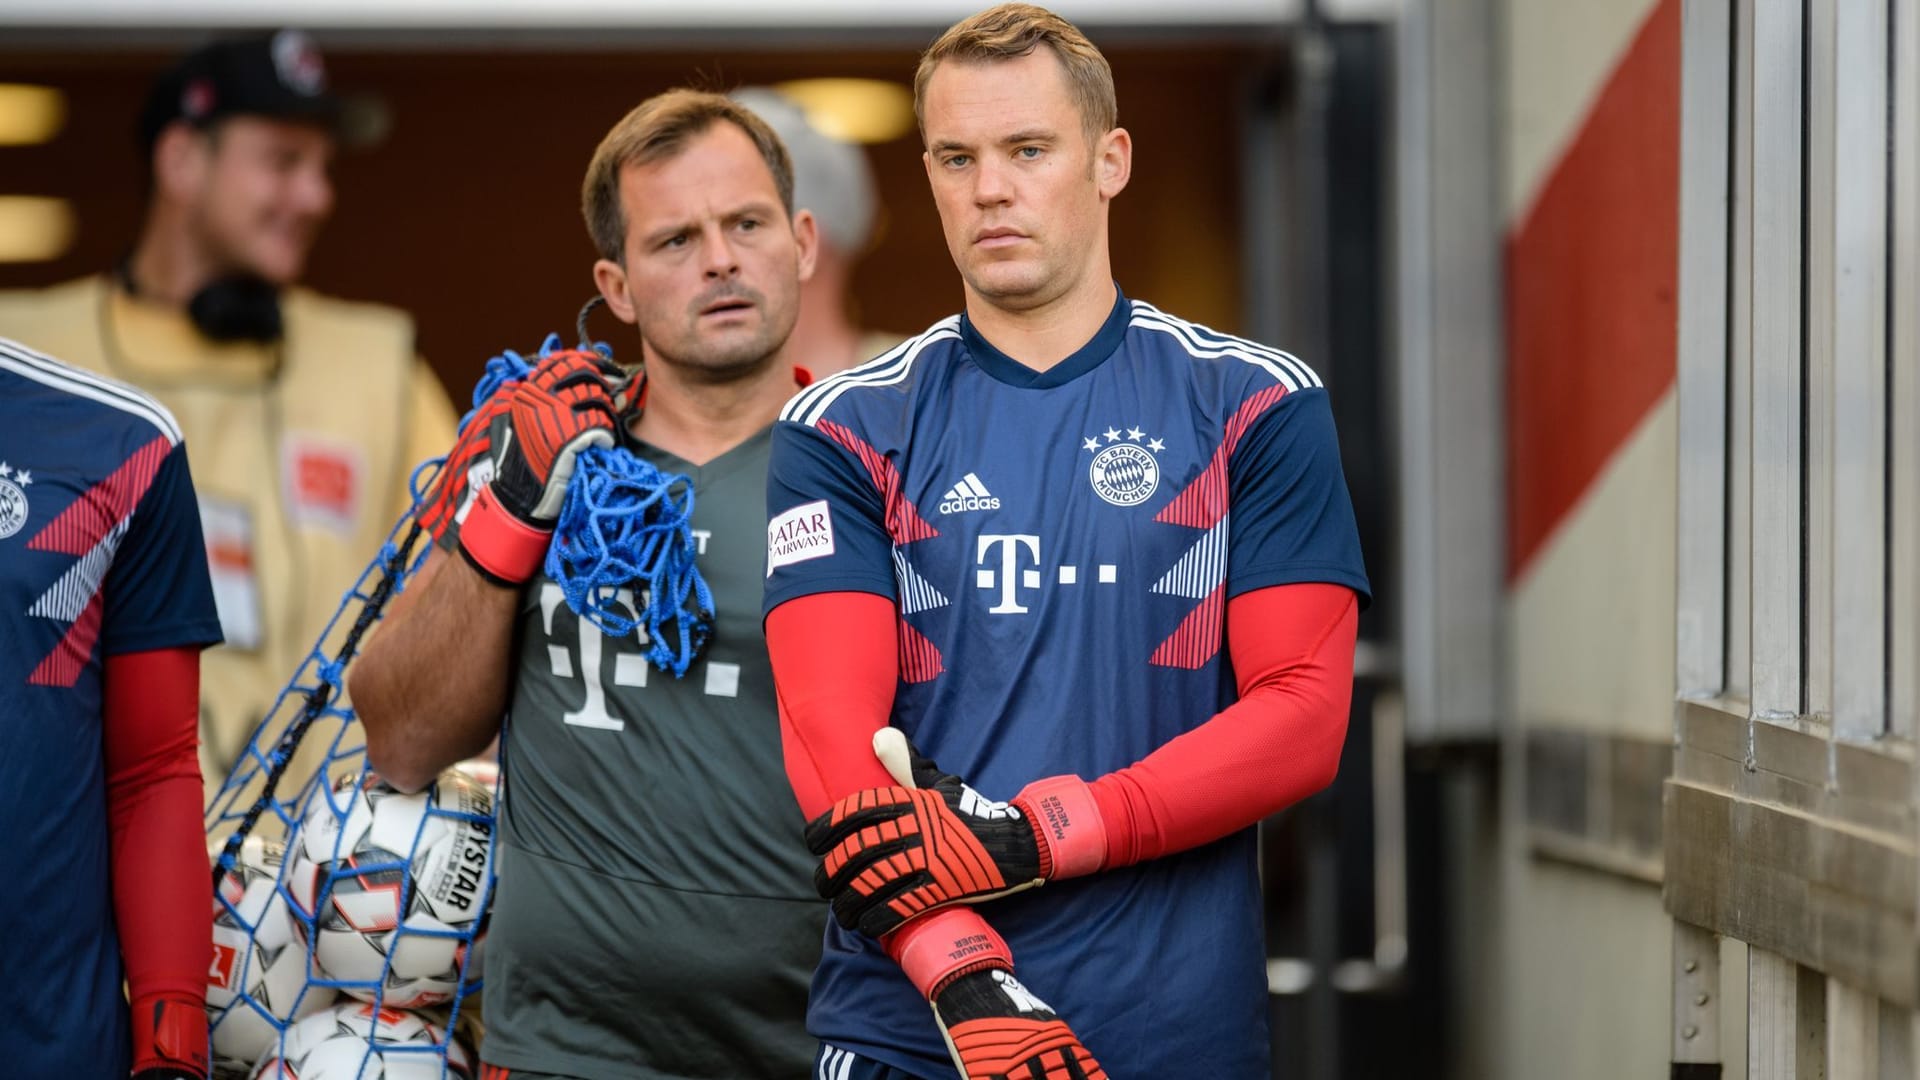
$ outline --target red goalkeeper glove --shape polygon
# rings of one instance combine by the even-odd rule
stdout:
[[[932,1001],[935,1015],[956,1066],[967,1080],[1104,1080],[1106,1073],[1064,1021],[1053,1010],[1019,983],[1010,969],[994,968],[953,979]]]
[[[974,911],[955,909],[920,918],[884,940],[886,949],[932,1006],[936,1020],[957,1069],[966,1080],[1104,1080],[1106,1073],[1064,1021],[1014,978],[1012,955],[1002,939]]]
[[[182,994],[156,994],[135,999],[131,1004],[133,1080],[203,1080],[208,1074],[208,1028],[204,999]]]
[[[496,418],[510,414],[514,389],[519,380],[511,380],[478,406],[461,430],[417,515],[420,525],[435,542],[439,541],[449,525],[455,521],[471,496],[491,480],[495,469],[492,450],[492,431]]]
[[[578,454],[591,446],[609,447],[616,444],[626,388],[626,373],[591,350],[552,352],[511,392],[510,425],[495,456],[498,462],[493,479],[477,496],[461,531],[459,547],[469,562],[493,583],[514,587],[532,578],[543,562]]]
[[[806,839],[811,851],[823,859],[815,874],[816,889],[831,902],[840,925],[878,938],[920,913],[955,903],[979,901],[1024,890],[1056,878],[1077,876],[1099,870],[1106,858],[1106,832],[1089,786],[1077,777],[1061,776],[1033,782],[1008,804],[989,800],[918,752],[896,728],[887,727],[873,736],[875,753],[902,787],[869,789],[847,797],[807,825]]]

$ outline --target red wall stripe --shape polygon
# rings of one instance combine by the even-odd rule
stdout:
[[[1582,128],[1545,183],[1532,210],[1510,235],[1507,243],[1508,440],[1508,580],[1516,580],[1675,379],[1677,318],[1680,61],[1680,0],[1660,0],[1613,72]]]

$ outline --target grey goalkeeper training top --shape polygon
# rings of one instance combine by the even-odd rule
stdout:
[[[800,812],[784,774],[773,683],[761,626],[768,432],[764,431],[701,468],[630,440],[630,449],[663,470],[692,478],[698,566],[711,590],[717,615],[711,641],[681,679],[648,664],[638,634],[612,639],[569,609],[557,584],[541,575],[523,590],[517,621],[517,655],[505,749],[507,798],[501,828],[499,879],[484,956],[486,1038],[481,1056],[489,1065],[590,1078],[736,1078],[809,1076],[816,1044],[803,1029],[808,983],[818,957],[827,907],[814,893]]]

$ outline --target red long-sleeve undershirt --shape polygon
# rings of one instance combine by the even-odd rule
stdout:
[[[114,909],[130,997],[135,1001],[157,995],[182,995],[197,999],[204,995],[212,941],[207,931],[212,895],[201,818],[202,777],[198,760],[199,649],[173,648],[108,656],[104,668],[105,718],[104,743]]]
[[[1336,771],[1346,729],[1358,611],[1357,596],[1347,587],[1325,584],[1292,584],[1253,590],[1226,604],[1227,644],[1241,697],[1235,704],[1129,767],[1092,780],[1108,841],[1105,867],[1123,866],[1204,844],[1241,829],[1329,784]],[[786,770],[804,814],[814,817],[848,794],[895,783],[871,752],[871,736],[888,722],[898,675],[896,613],[890,601],[875,594],[844,592],[801,597],[776,607],[765,626],[778,689]]]

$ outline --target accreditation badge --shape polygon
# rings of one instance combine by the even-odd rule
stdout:
[[[202,493],[198,501],[215,603],[227,647],[256,651],[262,645],[263,621],[252,510],[244,503]]]
[[[352,539],[359,527],[367,475],[365,455],[358,446],[302,433],[289,433],[282,441],[283,506],[290,521],[299,526],[320,527]]]

